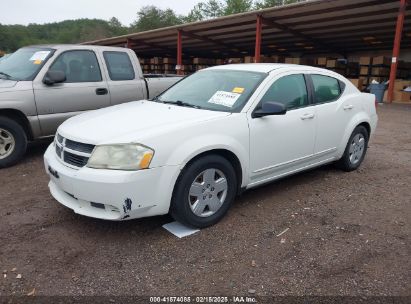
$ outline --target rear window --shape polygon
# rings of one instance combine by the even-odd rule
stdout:
[[[338,99],[341,94],[340,81],[335,78],[327,76],[321,75],[311,75],[312,80],[314,89],[314,103],[325,103],[334,101]]]
[[[131,80],[135,79],[135,75],[133,67],[128,54],[124,52],[107,51],[103,52],[105,61],[107,65],[108,70],[110,79],[114,81]]]

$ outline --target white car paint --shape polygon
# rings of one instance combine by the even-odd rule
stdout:
[[[242,179],[239,183],[243,189],[248,189],[293,173],[337,160],[342,157],[349,138],[355,127],[362,123],[368,124],[372,135],[376,127],[377,116],[374,104],[375,99],[374,95],[362,93],[344,77],[331,71],[307,66],[272,64],[244,64],[214,67],[209,69],[224,69],[263,72],[268,74],[251,96],[240,113],[221,112],[183,107],[146,101],[133,102],[90,112],[70,119],[59,127],[58,134],[71,140],[96,145],[110,144],[139,143],[154,149],[155,153],[149,169],[137,171],[121,171],[89,168],[85,166],[81,168],[72,167],[56,156],[54,143],[50,145],[45,154],[45,167],[50,176],[50,190],[55,199],[64,205],[83,215],[110,220],[120,220],[159,215],[168,213],[175,183],[181,171],[190,160],[202,153],[217,149],[229,151],[237,157],[241,166]],[[310,73],[334,77],[345,83],[345,90],[337,101],[330,103],[314,105],[288,111],[285,115],[252,118],[251,114],[264,94],[273,83],[283,75]],[[125,203],[128,199],[132,201],[131,210],[124,210]],[[106,205],[105,210],[94,207],[92,202]]]

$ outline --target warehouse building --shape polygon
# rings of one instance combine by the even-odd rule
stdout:
[[[189,74],[199,69],[218,64],[246,62],[281,62],[322,66],[338,72],[351,79],[361,90],[365,90],[373,80],[379,82],[390,80],[389,88],[384,100],[389,101],[411,102],[411,94],[403,91],[404,87],[411,85],[411,37],[410,0],[315,0],[271,8],[202,21],[93,41],[85,43],[133,48],[139,57],[145,73],[172,74]]]

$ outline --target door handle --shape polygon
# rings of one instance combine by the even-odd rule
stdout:
[[[307,113],[303,115],[300,117],[302,120],[312,119],[314,118],[314,114],[310,113]]]
[[[347,105],[342,108],[345,110],[349,110],[353,109],[353,105]]]
[[[108,90],[105,88],[97,88],[95,92],[96,92],[96,95],[106,95],[108,94]]]

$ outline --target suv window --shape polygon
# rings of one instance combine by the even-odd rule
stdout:
[[[337,99],[341,94],[341,90],[339,81],[333,77],[321,75],[311,75],[312,80],[314,89],[314,103],[324,103],[333,101]]]
[[[135,76],[134,70],[128,54],[124,52],[106,51],[103,53],[108,69],[109,75],[111,80],[115,81],[128,80],[134,80]]]
[[[288,109],[292,109],[307,106],[308,104],[308,98],[307,89],[304,76],[301,74],[291,75],[285,76],[275,81],[263,97],[260,103],[260,108],[264,102],[276,102],[284,104]]]
[[[99,65],[95,54],[93,51],[85,50],[74,50],[72,51],[67,51],[61,54],[51,66],[49,70],[56,70],[63,71],[66,76],[66,83],[89,82],[98,82],[102,81],[101,73]]]

